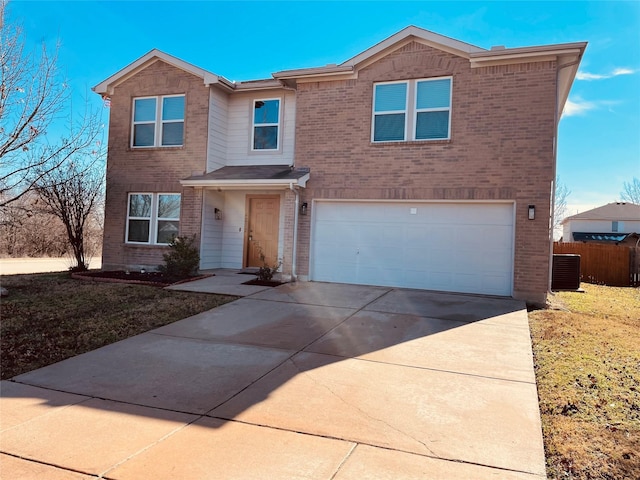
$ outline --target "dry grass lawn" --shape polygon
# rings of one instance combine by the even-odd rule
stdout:
[[[0,373],[3,380],[103,346],[216,307],[238,298],[230,296],[169,291],[157,287],[116,283],[102,283],[71,279],[68,273],[1,276],[1,285],[9,290],[10,295],[2,300],[0,307]]]
[[[533,344],[546,454],[548,478],[556,479],[640,479],[640,289],[607,287],[582,283],[585,293],[569,292],[558,292],[553,299],[555,309],[534,311],[529,314]]]

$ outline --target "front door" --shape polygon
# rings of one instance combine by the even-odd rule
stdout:
[[[279,222],[280,196],[276,195],[247,195],[248,223],[246,241],[246,267],[260,267],[266,262],[270,265],[275,265],[278,261],[278,238]]]

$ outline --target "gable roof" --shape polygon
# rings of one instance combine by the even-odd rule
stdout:
[[[159,60],[192,74],[203,79],[204,85],[210,85],[215,83],[219,83],[231,86],[233,83],[221,77],[161,51],[157,49],[153,49],[144,55],[92,88],[93,91],[102,95],[109,95],[113,93],[114,87],[123,82],[138,72]]]
[[[618,202],[613,202],[603,206],[580,213],[563,219],[562,224],[563,224],[571,220],[613,220],[625,221],[633,220],[640,221],[640,206],[632,203]]]
[[[322,79],[355,78],[358,70],[370,64],[409,43],[415,41],[469,60],[471,68],[510,64],[525,63],[535,61],[555,60],[558,64],[557,121],[563,109],[587,43],[583,42],[512,48],[494,47],[488,50],[466,43],[414,26],[409,26],[341,64],[335,64],[319,67],[280,71],[273,73],[273,77],[291,85],[299,81],[317,81]]]
[[[415,41],[452,54],[468,59],[472,68],[537,61],[554,60],[558,62],[557,121],[562,112],[586,46],[586,42],[514,48],[494,47],[488,50],[414,26],[409,26],[338,65],[334,64],[320,67],[286,70],[273,73],[271,79],[242,82],[234,82],[165,53],[157,49],[152,50],[94,87],[93,91],[104,96],[111,95],[116,86],[156,61],[163,61],[203,79],[203,83],[208,86],[215,86],[229,92],[278,88],[295,85],[298,81],[315,81],[323,79],[350,78],[357,76],[357,71],[409,43]]]
[[[162,61],[193,75],[201,78],[206,86],[214,85],[227,91],[242,90],[256,90],[272,88],[281,88],[282,84],[278,81],[274,79],[257,80],[242,82],[233,82],[221,76],[203,69],[157,49],[154,49],[117,72],[91,89],[102,96],[107,96],[113,94],[113,89],[118,85],[150,65],[158,61]]]

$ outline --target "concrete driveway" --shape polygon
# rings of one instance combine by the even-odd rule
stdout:
[[[348,480],[375,479],[545,479],[544,456],[527,316],[524,304],[513,300],[376,287],[302,282],[262,291],[221,307],[71,359],[2,382],[0,413],[1,478],[74,479],[100,477],[112,479],[323,479]]]

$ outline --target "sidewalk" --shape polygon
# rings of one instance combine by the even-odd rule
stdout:
[[[67,271],[73,262],[69,257],[62,257],[60,258],[0,258],[0,275],[10,275],[21,274],[42,273]],[[90,260],[89,269],[101,269],[101,256]]]

